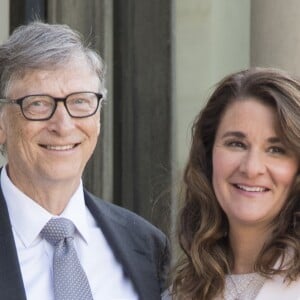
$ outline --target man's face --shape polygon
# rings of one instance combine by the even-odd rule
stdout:
[[[9,175],[14,184],[26,193],[31,195],[30,187],[39,185],[49,187],[56,183],[78,184],[85,166],[95,148],[100,130],[100,109],[92,116],[80,119],[70,117],[63,105],[60,101],[52,118],[46,121],[30,121],[25,119],[18,105],[6,105],[3,109],[2,117],[0,121],[0,143],[6,142],[7,148],[8,167]],[[7,99],[15,99],[34,94],[46,94],[55,97],[64,97],[72,93],[85,91],[94,92],[101,92],[100,80],[85,61],[77,59],[60,68],[45,70],[28,70],[22,78],[12,81],[8,88]]]

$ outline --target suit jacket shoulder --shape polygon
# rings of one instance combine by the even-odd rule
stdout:
[[[108,202],[106,202],[85,191],[85,196],[86,204],[93,215],[111,247],[117,259],[123,267],[125,273],[132,281],[141,298],[140,299],[147,299],[151,300],[160,299],[160,295],[165,287],[169,263],[169,244],[165,235],[154,226],[144,219],[136,214],[128,210]]]
[[[89,195],[95,206],[97,206],[101,211],[103,215],[104,215],[112,221],[118,223],[123,226],[129,227],[135,231],[135,233],[139,233],[144,234],[146,230],[150,234],[163,241],[165,241],[166,237],[159,229],[149,222],[140,216],[133,212],[125,208],[121,207],[109,202],[103,200],[95,196],[88,192],[84,192]]]

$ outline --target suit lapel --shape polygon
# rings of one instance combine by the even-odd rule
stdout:
[[[86,204],[99,225],[117,259],[123,267],[123,269],[127,277],[130,278],[139,296],[139,299],[148,300],[152,300],[161,299],[160,294],[160,290],[157,278],[153,271],[154,268],[150,260],[151,254],[146,252],[152,249],[145,249],[146,247],[143,239],[135,235],[135,232],[128,232],[128,228],[121,222],[117,222],[108,216],[106,208],[106,213],[103,213],[101,208],[99,207],[102,203],[92,198],[91,194],[85,193]]]
[[[10,300],[26,300],[26,296],[19,263],[11,225],[5,200],[1,188],[0,190],[0,295],[1,299]]]

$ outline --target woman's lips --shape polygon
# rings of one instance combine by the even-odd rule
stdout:
[[[240,184],[233,184],[233,186],[241,190],[248,192],[266,192],[270,190],[269,188],[258,186],[252,186]]]

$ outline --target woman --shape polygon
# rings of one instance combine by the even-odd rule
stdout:
[[[285,72],[273,69],[255,68],[233,74],[221,81],[194,123],[191,151],[184,175],[185,190],[183,207],[180,214],[179,225],[179,239],[183,254],[176,266],[172,289],[173,299],[195,299],[199,300],[222,299],[256,300],[269,299],[300,299],[300,224],[298,220],[300,205],[299,163],[300,159],[300,83]]]

